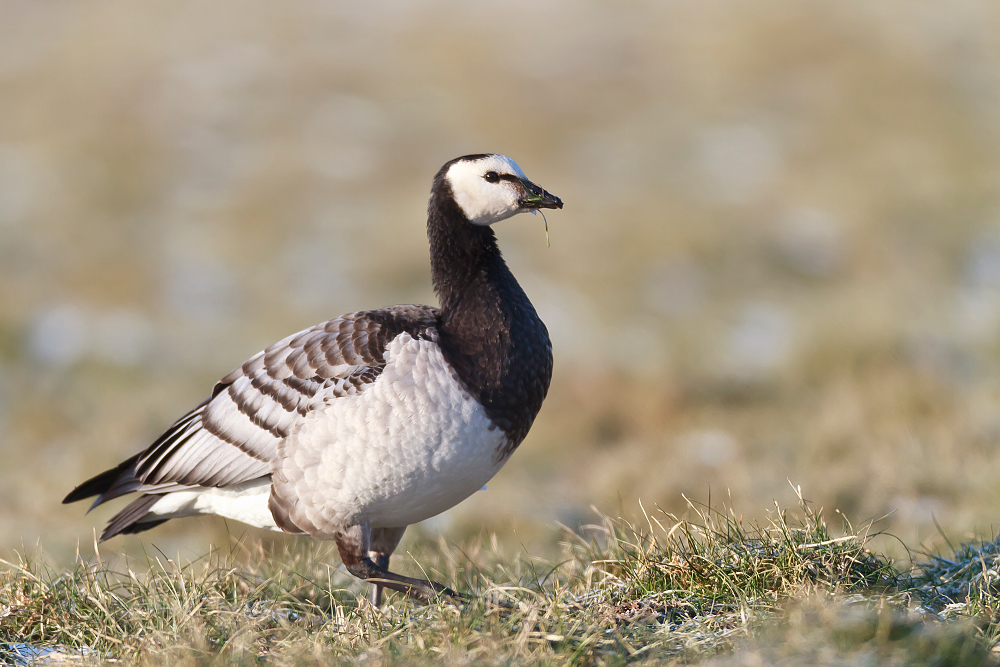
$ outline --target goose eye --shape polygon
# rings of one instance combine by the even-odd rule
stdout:
[[[486,173],[483,177],[487,182],[493,183],[498,182],[500,178],[498,173],[494,171],[491,171]]]

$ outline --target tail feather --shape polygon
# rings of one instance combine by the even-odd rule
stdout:
[[[94,506],[129,492],[123,490],[125,478],[132,477],[135,465],[141,454],[128,459],[117,466],[101,473],[87,480],[76,487],[61,501],[65,504],[74,502],[97,495],[100,496]],[[117,486],[115,492],[110,493],[107,492]]]
[[[140,532],[155,527],[169,519],[154,519],[147,521],[141,520],[148,515],[150,510],[163,496],[159,494],[145,494],[132,502],[111,518],[100,538],[102,542],[119,534],[130,534]]]
[[[119,534],[134,534],[146,531],[156,527],[170,520],[171,519],[159,519],[157,520],[144,521],[142,522],[132,524],[121,530]]]

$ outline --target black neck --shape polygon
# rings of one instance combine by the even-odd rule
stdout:
[[[495,234],[490,227],[475,225],[468,222],[451,196],[445,183],[442,188],[436,188],[431,198],[428,215],[428,234],[431,260],[432,280],[443,313],[450,316],[463,307],[477,287],[500,267],[506,268],[497,245]]]
[[[491,420],[508,435],[510,449],[502,453],[508,456],[526,434],[547,392],[552,366],[551,348],[547,332],[529,300],[502,258],[492,228],[471,224],[455,202],[447,182],[440,178],[435,180],[429,207],[428,226],[433,284],[440,301],[439,341],[445,357],[467,389],[483,406]]]

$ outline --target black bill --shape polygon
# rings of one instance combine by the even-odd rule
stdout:
[[[526,179],[521,179],[521,183],[525,190],[519,201],[519,205],[524,209],[535,210],[544,208],[555,209],[560,209],[564,206],[562,200]]]

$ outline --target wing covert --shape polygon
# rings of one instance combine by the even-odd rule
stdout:
[[[383,353],[389,341],[404,330],[423,337],[436,337],[436,309],[425,306],[399,306],[354,313],[319,324],[283,339],[254,356],[217,383],[211,397],[173,424],[161,437],[135,459],[100,496],[99,503],[135,490],[146,492],[192,486],[229,486],[270,474],[270,461],[277,455],[278,445],[304,416],[323,402],[362,391],[379,376],[385,364]]]

